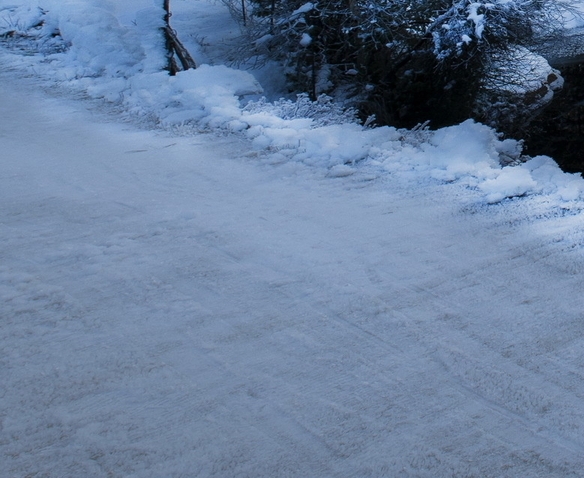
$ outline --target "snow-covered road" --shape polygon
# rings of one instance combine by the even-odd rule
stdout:
[[[0,86],[0,466],[1,477],[162,477],[367,477],[454,477],[581,476],[584,465],[584,267],[582,250],[567,250],[560,241],[562,221],[534,224],[504,219],[511,204],[461,212],[453,199],[455,185],[410,190],[389,177],[368,182],[366,172],[339,179],[297,164],[272,165],[257,160],[247,143],[232,137],[174,137],[162,132],[141,131],[78,104],[4,82]]]

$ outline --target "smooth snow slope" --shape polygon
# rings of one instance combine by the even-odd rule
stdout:
[[[562,230],[574,231],[578,216],[517,222],[512,203],[457,211],[455,194],[472,194],[460,186],[435,185],[410,190],[390,176],[370,182],[365,172],[342,178],[326,177],[324,171],[293,163],[270,165],[258,162],[248,144],[233,137],[197,136],[188,138],[132,129],[73,103],[3,81],[0,88],[0,469],[1,477],[45,476],[50,477],[351,477],[381,476],[452,477],[581,476],[584,465],[584,313],[582,249],[566,243]]]

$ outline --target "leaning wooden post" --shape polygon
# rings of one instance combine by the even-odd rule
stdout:
[[[194,69],[197,67],[196,63],[188,51],[180,41],[172,28],[166,26],[166,32],[172,46],[172,49],[177,56],[180,61],[183,70]]]
[[[175,31],[171,28],[170,23],[171,12],[170,11],[170,0],[164,0],[163,4],[165,13],[163,31],[166,45],[167,59],[167,69],[170,75],[174,76],[180,69],[174,57],[176,55],[180,61],[183,70],[194,69],[197,67],[196,63],[188,51],[180,41],[177,36]]]

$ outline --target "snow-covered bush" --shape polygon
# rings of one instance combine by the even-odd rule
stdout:
[[[474,111],[475,116],[485,123],[503,130],[509,133],[522,136],[525,132],[530,122],[551,100],[555,92],[562,88],[563,80],[559,71],[552,68],[544,58],[523,47],[517,47],[492,56],[483,76],[482,87],[478,94],[475,102]]]
[[[505,123],[498,124],[498,118],[505,116],[494,111],[501,102],[494,102],[490,111],[484,92],[495,90],[491,74],[502,73],[502,82],[521,80],[525,62],[510,62],[505,68],[513,70],[510,74],[495,64],[502,58],[510,58],[520,50],[528,48],[561,27],[562,13],[571,9],[574,0],[323,0],[314,3],[302,0],[224,0],[246,23],[244,30],[248,36],[249,55],[269,56],[284,63],[292,89],[307,93],[314,100],[321,94],[340,90],[359,101],[363,116],[374,114],[380,122],[408,128],[430,119],[433,127],[456,123],[472,116],[505,127]],[[534,108],[516,91],[509,97],[507,88],[502,88],[507,102],[512,102],[517,111],[515,117],[533,114]],[[534,89],[532,75],[526,75],[523,90],[527,93],[537,91],[547,80],[547,74]],[[539,104],[550,99],[547,94],[538,99]]]
[[[48,14],[47,10],[40,7],[22,6],[15,6],[11,5],[6,7],[0,7],[0,39],[3,39],[5,43],[21,51],[27,51],[32,52],[39,51],[46,54],[63,51],[67,49],[69,45],[62,37],[58,26],[52,17]]]

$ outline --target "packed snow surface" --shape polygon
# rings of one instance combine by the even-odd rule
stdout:
[[[38,19],[37,4],[46,8],[44,29],[58,28],[66,44],[44,44],[45,53],[33,56],[23,45],[1,53],[0,85],[0,476],[249,477],[454,477],[581,476],[584,465],[584,249],[582,177],[563,173],[551,158],[538,157],[522,162],[519,142],[499,139],[490,128],[470,121],[437,131],[361,127],[325,100],[318,104],[257,101],[262,86],[251,74],[211,62],[171,79],[161,72],[153,2],[134,0],[119,4],[86,0],[0,2],[5,26],[28,32]],[[175,24],[226,33],[225,10],[219,3],[176,1]],[[214,52],[201,46],[200,55],[209,59]]]

